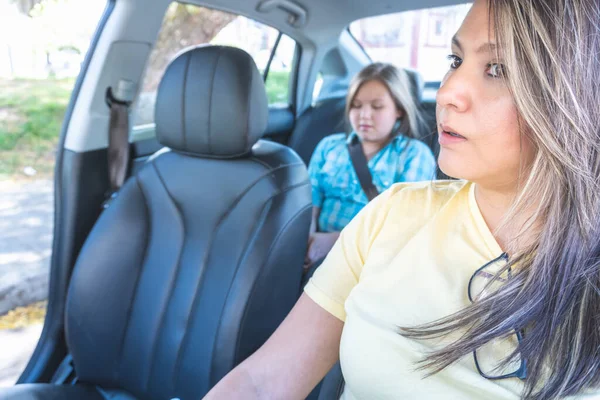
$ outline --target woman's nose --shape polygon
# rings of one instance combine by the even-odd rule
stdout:
[[[471,101],[469,92],[472,85],[469,81],[467,72],[459,68],[450,73],[444,80],[438,90],[436,97],[436,101],[439,107],[453,109],[458,112],[463,112],[468,109]]]

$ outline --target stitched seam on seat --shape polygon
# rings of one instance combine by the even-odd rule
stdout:
[[[180,372],[183,355],[183,350],[187,345],[189,334],[189,327],[198,306],[198,292],[203,282],[208,258],[209,259],[212,252],[212,245],[216,236],[216,232],[220,229],[221,225],[239,204],[244,197],[260,179],[258,179],[246,188],[238,197],[234,202],[233,200],[231,207],[220,217],[211,234],[208,244],[204,259],[202,261],[202,273],[197,283],[193,299],[193,302],[184,332],[184,335],[180,343],[174,369],[175,372],[173,377],[175,378],[174,386],[176,386],[178,376],[180,376]]]
[[[275,246],[275,244],[286,231],[289,225],[300,215],[307,210],[312,208],[312,203],[310,203],[304,207],[291,217],[290,219],[282,229],[274,240],[273,240],[265,259],[265,264],[267,264],[270,257]],[[280,191],[269,198],[269,201],[278,196],[284,194],[291,191],[296,188],[309,184],[308,180],[302,183],[290,186]],[[249,298],[251,298],[255,290],[256,284],[264,270],[263,268],[258,276],[252,289],[251,289]],[[247,315],[247,307],[241,320],[240,326],[244,325]],[[235,352],[237,353],[239,349],[240,343],[239,344],[240,339],[239,336],[236,345]]]
[[[145,384],[144,389],[148,389],[150,378],[157,365],[154,359],[155,359],[159,341],[158,339],[162,336],[163,326],[164,319],[172,297],[174,292],[174,288],[181,268],[181,257],[184,249],[183,242],[185,242],[186,232],[185,219],[183,218],[183,214],[169,191],[161,174],[155,164],[152,164],[156,172],[158,177],[162,184],[165,192],[175,208],[179,217],[183,231],[182,237],[183,241],[177,257],[176,267],[173,276],[164,308],[161,313],[158,326],[157,333],[151,355],[150,360],[152,364]]]
[[[312,203],[300,209],[296,214],[294,214],[278,234],[276,238],[272,242],[266,257],[265,256],[265,260],[264,265],[267,265],[272,254],[276,244],[284,233],[285,233],[290,225],[304,212],[312,208]],[[249,295],[248,299],[252,298],[256,288],[256,284],[260,279],[265,270],[263,267],[260,271],[253,285]],[[248,307],[246,307],[243,315],[241,319],[240,326],[244,326],[248,313]],[[290,188],[282,191],[270,197],[269,201],[276,197],[280,195],[285,194],[294,189]],[[239,335],[236,342],[235,350],[235,354],[237,354],[239,350],[241,337]]]
[[[174,152],[187,156],[198,158],[220,160],[233,160],[248,156],[249,152],[247,151],[242,152],[234,154],[224,155],[216,155],[202,152],[198,151],[187,151],[179,149],[173,149]]]
[[[149,209],[148,197],[145,192],[142,184],[137,176],[134,181],[140,190],[141,193],[144,200],[144,204],[149,228],[146,237],[146,247],[141,266],[135,282],[133,295],[127,313],[126,323],[121,342],[118,354],[119,366],[115,372],[114,379],[117,380],[121,372],[119,367],[122,367],[123,352],[128,331],[134,306],[137,298],[139,286],[139,281],[144,269],[147,259],[149,251],[150,235],[152,232],[152,221]]]
[[[253,182],[252,185],[254,185],[255,184],[266,176],[278,171],[289,167],[303,166],[305,165],[301,162],[292,164],[283,164],[276,167],[271,167],[270,165],[266,164],[266,165],[262,162],[256,159],[250,159],[264,166],[269,168],[269,170],[264,174],[257,178],[257,181]]]
[[[235,268],[235,273],[233,274],[233,278],[230,282],[228,290],[224,300],[219,319],[215,332],[217,333],[213,342],[212,354],[215,354],[215,348],[218,342],[218,334],[221,329],[223,318],[223,312],[228,303],[229,295],[230,297],[231,290],[240,267],[246,259],[249,251],[252,248],[251,245],[256,242],[257,234],[264,225],[268,212],[268,207],[272,202],[272,196],[264,204],[261,211],[260,216],[257,220],[253,230],[249,236],[243,251],[240,255],[239,259]],[[209,371],[209,382],[212,381],[213,366],[214,357],[211,361],[211,368]],[[237,347],[234,351],[234,356],[237,352]]]
[[[176,379],[180,375],[179,371],[181,367],[180,365],[182,361],[182,351],[187,345],[189,329],[189,325],[195,313],[198,301],[198,291],[203,281],[206,262],[210,257],[212,246],[216,233],[220,228],[221,225],[240,203],[241,201],[254,186],[267,176],[280,169],[287,167],[289,165],[283,165],[270,170],[261,175],[244,190],[232,203],[230,208],[221,216],[214,229],[209,240],[206,253],[203,262],[203,270],[197,284],[194,296],[194,300],[186,326],[177,357],[174,370],[175,370],[174,379]],[[295,165],[303,165],[301,162]]]
[[[246,117],[245,122],[246,128],[244,138],[245,140],[244,145],[244,149],[247,149],[249,147],[250,135],[250,121],[252,104],[251,100],[252,100],[253,85],[254,79],[254,74],[252,69],[252,65],[250,65],[251,72],[250,73],[251,77],[250,78],[250,85],[248,89],[247,97],[246,102],[247,107],[246,112]]]
[[[269,169],[268,173],[266,175],[268,175],[272,173],[272,172],[276,172],[282,169],[290,167],[296,167],[300,166],[305,167],[304,163],[301,162],[289,164],[283,164],[276,167],[274,167],[271,165],[259,159],[253,157],[248,160],[250,160],[259,164],[264,167]],[[258,179],[263,179],[265,175],[263,175]]]
[[[110,400],[109,394],[101,387],[97,385],[97,386],[94,387],[100,394],[105,400]]]
[[[267,168],[271,168],[271,165],[264,161],[260,159],[255,156],[253,156],[249,158],[250,160],[259,164]]]
[[[292,190],[299,187],[304,186],[310,185],[310,180],[308,179],[299,183],[285,187],[286,188],[283,188],[279,194]]]
[[[187,82],[189,67],[191,59],[191,54],[188,54],[186,58],[186,64],[184,72],[184,77],[182,95],[182,111],[181,109],[182,125],[183,148],[187,150],[187,141],[186,134],[187,136],[186,127],[186,94]]]
[[[217,68],[217,66],[221,58],[222,48],[219,48],[217,54],[217,58],[214,64],[212,75],[210,82],[209,96],[208,117],[208,150],[209,154],[212,154],[212,109],[214,89],[214,85]]]
[[[204,273],[205,275],[207,261],[210,257],[215,235],[215,231],[220,227],[220,220],[215,226],[208,241],[207,250],[200,264],[201,272],[195,287],[191,308],[188,314],[183,336],[179,344],[179,345],[173,370],[174,370],[172,387],[177,387],[177,380],[180,375],[181,364],[183,356],[182,350],[186,347],[189,335],[188,334],[190,328],[189,327],[196,310],[198,302],[198,292],[204,280]]]
[[[187,346],[189,335],[189,327],[194,317],[199,302],[198,297],[199,290],[204,280],[204,276],[206,269],[207,262],[212,253],[213,244],[217,231],[219,230],[222,223],[240,201],[236,201],[230,210],[226,211],[219,219],[212,232],[208,241],[207,250],[201,264],[201,274],[197,282],[193,298],[192,306],[187,319],[183,337],[181,340],[177,354],[174,370],[175,372],[173,376],[174,381],[172,386],[177,387],[177,380],[180,375],[180,372],[183,355],[183,349]]]

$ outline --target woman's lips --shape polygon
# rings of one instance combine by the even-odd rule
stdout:
[[[454,143],[461,142],[466,140],[466,138],[458,133],[453,127],[444,122],[439,124],[439,131],[438,140],[441,145]]]
[[[463,142],[467,140],[466,138],[458,134],[451,131],[443,130],[441,130],[441,132],[438,136],[438,141],[440,145],[448,145],[456,143]]]

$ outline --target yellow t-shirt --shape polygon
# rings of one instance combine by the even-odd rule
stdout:
[[[488,380],[478,373],[472,355],[466,356],[453,365],[430,377],[424,378],[425,372],[416,370],[416,364],[427,352],[445,345],[459,336],[430,340],[412,340],[399,335],[397,327],[415,326],[445,317],[470,305],[467,290],[469,279],[478,268],[500,255],[502,251],[483,219],[474,196],[474,184],[462,181],[440,181],[403,184],[396,184],[372,201],[342,232],[331,252],[305,288],[306,294],[324,309],[345,322],[340,347],[340,360],[346,384],[342,400],[404,399],[461,399],[519,399],[524,385],[518,378]]]

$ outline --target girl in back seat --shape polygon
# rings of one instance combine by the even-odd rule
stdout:
[[[352,81],[347,95],[346,114],[352,128],[351,134],[340,133],[325,137],[317,146],[310,161],[308,169],[312,185],[313,215],[309,245],[305,261],[305,270],[315,266],[325,257],[337,239],[340,232],[361,209],[369,202],[369,198],[385,190],[395,183],[430,180],[435,177],[435,160],[429,147],[417,139],[422,120],[415,102],[406,73],[390,64],[373,63],[359,72]],[[356,168],[361,168],[371,174],[365,177],[368,184],[372,182],[371,193],[364,193]],[[351,151],[362,151],[364,157],[352,160]]]
[[[304,399],[339,358],[346,383],[341,399],[420,400],[511,400],[600,399],[600,128],[600,2],[596,0],[476,0],[452,41],[449,69],[437,94],[437,117],[440,147],[439,166],[444,173],[462,180],[396,184],[367,205],[344,229],[332,250],[305,287],[303,295],[272,337],[219,384],[208,399]]]

